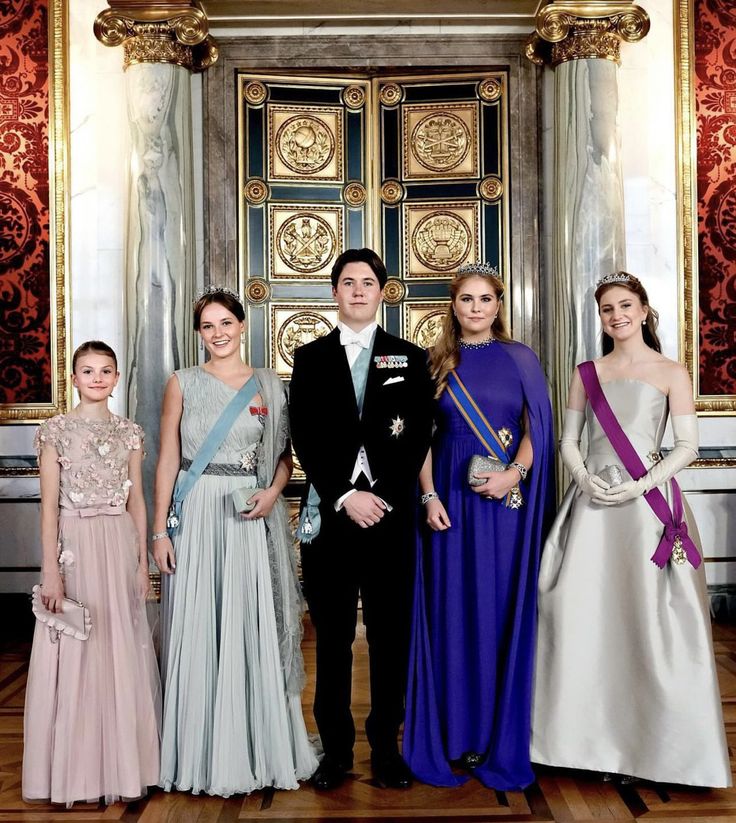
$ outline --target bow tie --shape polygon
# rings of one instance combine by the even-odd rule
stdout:
[[[340,341],[341,345],[346,346],[353,344],[358,345],[363,348],[368,348],[370,344],[372,335],[369,330],[364,330],[363,332],[357,333],[349,329],[341,329],[340,334]]]

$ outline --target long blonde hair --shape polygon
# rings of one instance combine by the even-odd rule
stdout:
[[[447,375],[460,364],[460,339],[462,334],[460,325],[454,312],[455,301],[464,283],[471,277],[478,277],[488,282],[498,301],[499,311],[491,327],[491,333],[496,340],[510,343],[512,339],[507,326],[503,301],[504,289],[502,279],[491,273],[473,271],[456,275],[449,287],[451,302],[443,319],[442,329],[434,345],[429,351],[430,371],[436,385],[435,398],[439,398],[447,386]]]

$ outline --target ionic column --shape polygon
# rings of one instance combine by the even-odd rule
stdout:
[[[649,19],[645,11],[628,0],[620,2],[572,2],[568,0],[555,0],[538,11],[535,32],[527,43],[527,56],[537,63],[550,65],[554,70],[554,175],[553,256],[547,310],[548,326],[552,331],[547,340],[556,419],[559,427],[565,406],[570,377],[575,364],[600,354],[593,295],[597,279],[604,274],[625,268],[625,233],[623,189],[618,121],[618,73],[621,39],[631,43],[642,39],[649,31]]]
[[[147,501],[153,498],[153,479],[158,451],[161,401],[167,378],[176,369],[194,364],[195,351],[191,321],[191,305],[195,274],[194,193],[192,146],[192,110],[190,72],[205,69],[217,59],[217,48],[208,34],[207,20],[202,10],[190,2],[169,2],[151,3],[149,8],[139,2],[109,2],[110,7],[99,14],[94,25],[95,36],[106,46],[123,45],[128,118],[130,127],[129,192],[127,207],[126,254],[127,395],[129,416],[145,428],[147,457],[144,463],[144,483]]]

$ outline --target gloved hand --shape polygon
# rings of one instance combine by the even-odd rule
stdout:
[[[588,473],[579,448],[580,438],[585,422],[585,416],[583,412],[567,408],[565,412],[562,435],[559,446],[560,455],[564,464],[570,472],[576,484],[581,491],[592,498],[603,493],[610,485],[597,475]]]
[[[677,472],[686,467],[698,457],[698,427],[696,414],[675,416],[671,418],[675,444],[671,452],[651,468],[647,474],[637,480],[631,480],[609,489],[601,494],[602,502],[617,505],[643,495],[656,486],[661,486],[671,479]]]

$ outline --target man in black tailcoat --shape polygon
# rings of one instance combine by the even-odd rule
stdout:
[[[360,595],[369,651],[371,709],[365,724],[374,776],[382,787],[407,788],[412,776],[398,752],[397,735],[403,719],[411,606],[417,478],[431,441],[433,388],[422,349],[386,333],[375,321],[388,273],[379,257],[371,249],[351,249],[339,256],[332,270],[333,293],[339,308],[338,329],[296,350],[290,390],[291,433],[296,454],[306,474],[307,488],[300,521],[303,581],[317,642],[317,677],[314,711],[325,754],[312,782],[322,790],[338,787],[352,766],[355,729],[351,711],[352,651]]]

